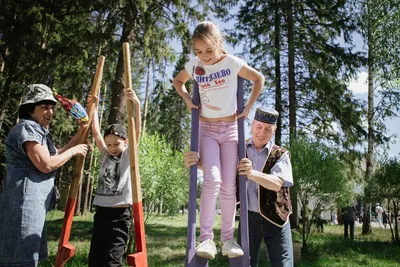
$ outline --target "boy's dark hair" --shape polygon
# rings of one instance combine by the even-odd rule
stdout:
[[[44,104],[46,105],[51,104],[49,105],[54,105],[56,104],[52,101],[48,100],[43,100],[36,103],[31,103],[22,105],[19,107],[19,111],[18,115],[20,119],[27,119],[31,117],[31,115],[30,114],[34,112],[36,106]]]
[[[125,140],[127,139],[127,134],[125,128],[120,124],[113,124],[109,125],[104,134],[104,138],[109,135],[114,135],[119,137]]]

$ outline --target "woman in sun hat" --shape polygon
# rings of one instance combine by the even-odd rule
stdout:
[[[6,174],[3,184],[3,189],[0,193],[0,266],[22,266],[26,267],[37,266],[39,261],[46,259],[48,254],[45,221],[46,214],[50,207],[56,170],[74,156],[86,156],[87,150],[87,145],[78,144],[78,138],[83,126],[67,145],[58,150],[50,140],[49,129],[54,113],[54,108],[57,102],[50,88],[43,84],[32,84],[27,86],[23,94],[22,102],[19,108],[19,121],[9,133],[6,142]]]

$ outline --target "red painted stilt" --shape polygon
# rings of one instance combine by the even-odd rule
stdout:
[[[146,246],[144,222],[142,203],[140,179],[136,137],[135,122],[135,115],[140,117],[140,114],[134,114],[134,109],[132,101],[127,101],[128,136],[129,143],[130,163],[131,185],[132,189],[133,213],[135,231],[136,249],[136,253],[134,253],[127,255],[127,261],[129,266],[140,267],[148,267]],[[129,43],[125,42],[123,45],[124,70],[125,88],[132,88],[130,54]]]

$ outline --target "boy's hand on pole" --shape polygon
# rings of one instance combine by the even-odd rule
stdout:
[[[127,88],[125,92],[125,98],[128,102],[128,100],[132,101],[134,105],[140,105],[140,102],[136,94],[131,88]]]
[[[89,92],[87,100],[89,105],[90,104],[92,103],[95,104],[96,108],[98,106],[99,102],[99,98],[98,96],[94,96],[90,93]]]

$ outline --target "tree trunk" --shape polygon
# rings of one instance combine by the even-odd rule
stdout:
[[[63,170],[64,166],[61,166],[57,171],[54,182],[54,184],[59,190],[60,188],[61,182],[63,174]],[[56,210],[58,208],[58,204],[57,202],[54,209]]]
[[[163,200],[161,199],[159,206],[158,214],[162,214],[163,212]]]
[[[368,149],[366,159],[366,179],[369,180],[373,174],[374,162],[374,82],[374,70],[373,66],[374,62],[373,57],[373,52],[374,50],[372,37],[371,32],[371,26],[369,22],[368,27]],[[369,218],[363,218],[362,234],[366,234],[371,232],[370,219],[369,213],[364,212],[364,217],[366,216]],[[368,13],[370,12],[369,8],[369,4],[367,2],[368,8]]]
[[[390,217],[388,212],[388,222],[390,230],[391,230],[392,240],[393,242],[395,239],[395,237],[391,221],[391,215]],[[387,209],[389,212],[390,208],[390,200],[389,198],[388,203]]]
[[[398,223],[398,201],[397,203],[395,199],[393,203],[394,205],[395,221],[395,242],[399,242],[400,240],[399,240]]]
[[[77,216],[81,215],[81,207],[82,185],[82,181],[79,186],[78,194],[77,199],[75,210],[75,211],[74,215]]]
[[[10,92],[11,92],[10,88],[11,78],[8,78],[5,83],[3,90],[2,98],[0,98],[0,132],[3,128],[3,122],[6,117],[7,113],[7,107],[9,102],[10,96]],[[5,131],[6,134],[9,131]],[[3,143],[5,143],[4,140]]]
[[[150,61],[149,59],[147,66],[147,73],[146,84],[145,95],[143,111],[142,116],[142,132],[145,132],[146,128],[146,124],[148,107],[150,83]]]
[[[295,65],[295,56],[293,27],[293,11],[292,13],[293,5],[292,0],[288,0],[287,18],[288,36],[288,63],[289,71],[288,69],[289,77],[289,137],[290,141],[294,141],[296,134],[296,103],[295,80],[295,73],[294,69]],[[291,217],[290,216],[290,221],[292,229],[298,228],[298,210],[297,191],[295,187],[291,187],[291,193],[292,207],[293,213]]]
[[[110,111],[108,119],[108,124],[118,123],[123,124],[125,116],[124,93],[124,70],[122,48],[122,44],[128,41],[132,48],[135,45],[131,45],[135,42],[135,26],[138,12],[136,6],[136,0],[131,0],[125,7],[125,21],[123,25],[122,36],[120,40],[121,47],[118,58],[115,77],[111,84],[112,95],[111,100],[111,104]]]
[[[4,58],[1,53],[0,54],[0,72],[3,72],[5,67],[5,61],[4,59],[6,56],[8,52],[8,48],[6,48],[4,54]]]
[[[89,170],[87,176],[85,188],[85,193],[83,203],[82,212],[83,216],[86,216],[87,208],[88,208],[88,204],[90,189],[92,174],[91,175],[92,170],[91,169],[93,161],[94,155],[93,151],[90,156],[89,165]],[[94,139],[92,139],[92,144],[94,144]]]
[[[18,113],[16,117],[15,123],[16,125],[19,121],[19,115]],[[18,107],[21,105],[22,101],[22,97],[21,95]],[[0,128],[1,130],[1,126]]]
[[[364,203],[363,208],[363,221],[362,230],[362,234],[367,234],[371,233],[370,215],[370,205],[368,203]]]
[[[293,13],[292,11],[293,7],[292,0],[288,0],[289,3],[287,13],[288,38],[288,56],[289,90],[289,125],[290,141],[294,140],[296,136],[296,103],[295,80],[295,59],[294,36]]]
[[[306,232],[308,228],[307,222],[308,223],[307,205],[303,203],[302,207],[303,211],[302,220],[302,252],[306,252],[307,251]]]
[[[1,108],[0,113],[0,132],[2,129],[3,122],[6,116],[7,112],[6,105],[9,103],[5,101],[4,103],[4,107]],[[4,141],[3,143],[5,143]]]
[[[274,38],[275,49],[274,53],[275,67],[275,109],[279,112],[280,116],[278,118],[277,124],[277,128],[275,134],[275,142],[277,145],[281,145],[282,129],[281,130],[282,124],[282,105],[281,98],[282,100],[281,83],[281,79],[280,48],[280,37],[281,17],[280,15],[278,1],[275,1],[274,11],[275,19],[274,29],[275,33],[275,40]]]
[[[92,202],[93,193],[94,181],[97,177],[92,177],[90,184],[89,194],[88,207],[89,212],[91,212],[92,204],[93,200]],[[97,158],[95,158],[92,166],[96,166],[97,162]]]

